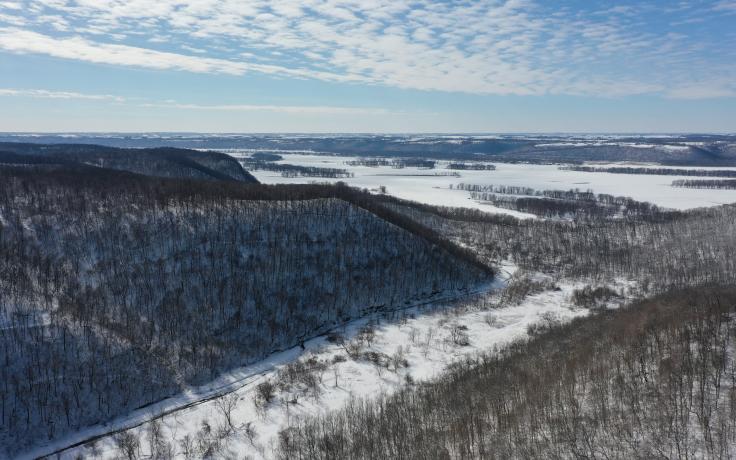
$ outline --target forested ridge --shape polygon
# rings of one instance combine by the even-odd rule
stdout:
[[[272,351],[298,345],[300,341],[368,312],[394,308],[447,291],[460,291],[490,280],[494,273],[469,251],[454,245],[430,229],[376,203],[369,194],[341,186],[261,186],[236,182],[157,178],[106,169],[23,164],[0,167],[0,357],[4,364],[0,369],[0,444],[10,453],[90,424],[101,422],[215,377],[222,371],[260,359]]]
[[[484,213],[476,210],[432,206],[383,196],[385,206],[402,213],[474,251],[489,263],[510,260],[527,271],[540,271],[566,277],[596,281],[605,281],[615,277],[634,280],[647,291],[657,292],[709,283],[736,284],[736,204],[686,211],[648,212],[626,219],[603,217],[591,219],[566,221],[531,219],[518,219],[511,216]]]
[[[232,180],[253,183],[257,183],[256,179],[239,165],[238,161],[228,155],[217,152],[161,147],[140,149],[126,149],[84,144],[37,144],[5,142],[0,144],[0,164],[37,164],[73,166],[82,167],[86,166],[127,171],[151,176],[189,178],[215,180]]]
[[[695,134],[662,138],[631,136],[612,139],[607,136],[598,137],[505,135],[496,137],[457,136],[447,137],[439,135],[416,136],[412,135],[343,135],[321,136],[295,135],[229,135],[223,136],[187,134],[157,135],[153,134],[125,135],[80,135],[70,137],[51,135],[28,136],[20,135],[0,135],[0,140],[18,140],[48,143],[77,143],[100,144],[131,148],[173,146],[185,148],[198,148],[205,144],[214,149],[240,149],[275,152],[311,152],[377,158],[409,158],[446,160],[516,162],[549,164],[554,163],[580,164],[590,161],[604,161],[609,162],[626,161],[681,165],[716,166],[732,166],[736,164],[736,145],[733,135],[701,135]]]

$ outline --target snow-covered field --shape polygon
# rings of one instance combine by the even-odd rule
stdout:
[[[569,171],[559,170],[557,165],[546,165],[495,163],[496,171],[456,171],[461,177],[443,176],[432,176],[432,174],[454,172],[445,168],[447,162],[439,162],[435,170],[412,168],[394,169],[388,166],[382,167],[351,166],[345,163],[356,158],[352,157],[300,154],[287,154],[280,152],[284,159],[279,162],[297,165],[345,169],[353,173],[355,177],[344,179],[318,179],[301,177],[291,178],[282,177],[281,173],[269,171],[252,171],[253,175],[262,183],[306,183],[314,181],[343,181],[353,186],[372,189],[385,185],[387,193],[401,198],[431,204],[458,207],[475,208],[490,212],[499,212],[526,217],[530,215],[502,209],[472,200],[467,191],[451,190],[449,186],[460,183],[484,185],[502,185],[530,187],[539,190],[591,189],[596,193],[627,196],[640,201],[648,201],[665,208],[684,209],[712,206],[736,202],[736,190],[711,190],[670,187],[673,180],[689,178],[685,176],[636,175]],[[248,156],[251,152],[232,152],[227,152],[236,157]],[[736,169],[726,168],[693,167],[688,169]]]
[[[574,307],[569,300],[573,289],[582,286],[559,282],[559,290],[549,290],[526,298],[520,304],[501,308],[490,308],[508,278],[508,274],[474,298],[414,307],[389,317],[374,316],[350,323],[339,332],[345,340],[341,343],[322,337],[306,342],[304,351],[299,347],[274,355],[258,364],[237,370],[206,386],[139,411],[104,426],[93,427],[73,437],[28,453],[24,458],[34,458],[96,434],[131,427],[124,436],[140,441],[136,451],[144,458],[151,453],[152,432],[157,434],[159,448],[166,445],[177,458],[185,458],[187,449],[200,449],[204,445],[216,450],[215,458],[271,458],[278,441],[279,432],[299,418],[318,414],[342,406],[351,398],[372,396],[431,378],[441,373],[453,362],[494,349],[526,336],[529,325],[547,321],[565,321],[588,314],[588,310]],[[99,438],[96,442],[67,450],[60,454],[60,458],[71,459],[79,455],[113,459],[121,453],[118,446],[123,437],[118,435]],[[268,403],[260,397],[264,382],[274,384],[273,397]],[[160,416],[168,410],[202,399],[209,400]],[[622,282],[618,287],[623,290],[631,286]],[[513,267],[507,267],[506,274],[513,272]]]

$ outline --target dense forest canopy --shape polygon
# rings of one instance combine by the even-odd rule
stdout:
[[[43,439],[52,439],[92,423],[98,423],[215,377],[223,371],[252,362],[369,312],[392,309],[441,294],[466,290],[492,279],[493,271],[468,252],[419,224],[376,204],[369,194],[342,186],[261,186],[232,181],[157,178],[106,169],[44,164],[0,167],[0,358],[5,363],[0,370],[0,445],[17,450]]]

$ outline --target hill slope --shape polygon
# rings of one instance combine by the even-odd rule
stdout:
[[[42,144],[20,143],[0,143],[0,163],[13,164],[77,164],[126,171],[153,176],[203,179],[232,180],[250,183],[257,183],[256,179],[241,167],[238,162],[228,155],[216,152],[171,148],[125,149],[95,145],[81,144]]]
[[[26,166],[0,168],[0,343],[1,418],[0,445],[18,449],[112,417],[210,379],[225,369],[251,362],[370,311],[396,308],[410,301],[473,286],[490,278],[491,272],[466,253],[415,223],[405,222],[376,207],[382,218],[370,211],[370,197],[343,187],[317,186],[270,187],[232,182],[159,179],[108,170],[53,170]]]

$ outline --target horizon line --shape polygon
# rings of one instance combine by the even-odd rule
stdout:
[[[93,135],[190,135],[228,136],[245,135],[251,136],[258,135],[262,136],[271,135],[315,135],[332,136],[336,135],[343,136],[347,135],[360,136],[378,135],[393,136],[427,135],[450,136],[502,136],[525,135],[595,135],[668,136],[699,135],[736,136],[736,131],[639,131],[497,131],[477,131],[473,132],[451,131],[444,132],[440,131],[339,131],[332,132],[324,131],[234,131],[225,132],[204,131],[0,131],[0,136],[25,136],[44,135],[48,136]]]

